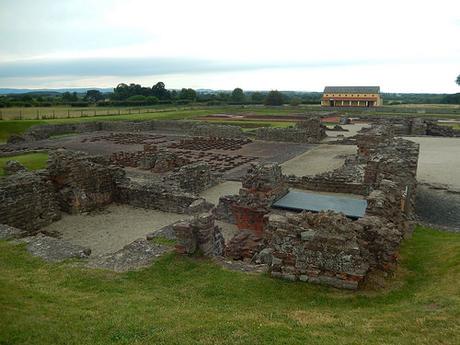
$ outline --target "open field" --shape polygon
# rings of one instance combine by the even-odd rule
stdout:
[[[5,175],[3,170],[5,163],[9,160],[16,160],[23,164],[27,168],[30,170],[35,170],[47,167],[46,166],[46,162],[48,158],[48,153],[31,153],[22,155],[6,157],[0,157],[0,176]]]
[[[251,120],[223,120],[209,119],[209,121],[220,123],[239,125],[248,128],[260,126],[266,126],[283,127],[292,125],[292,121],[288,120],[284,121],[278,118],[273,121],[265,119],[258,120],[255,118],[259,115],[266,117],[271,115],[276,116],[291,115],[295,114],[300,115],[307,113],[311,111],[317,113],[321,108],[317,106],[302,106],[298,107],[284,106],[280,107],[248,106],[203,107],[174,108],[142,109],[138,112],[133,109],[129,114],[127,108],[116,108],[108,109],[112,115],[107,115],[106,110],[99,116],[94,116],[94,109],[85,108],[89,114],[82,116],[78,115],[78,109],[70,109],[70,111],[76,111],[76,117],[67,117],[68,108],[59,107],[60,114],[64,114],[62,118],[50,118],[37,120],[34,114],[38,110],[34,108],[24,108],[24,114],[30,114],[30,120],[17,120],[18,117],[10,117],[13,119],[8,121],[6,116],[0,123],[0,142],[5,142],[9,135],[22,133],[28,128],[36,124],[51,123],[74,123],[88,121],[143,120],[166,119],[176,120],[179,119],[197,119],[207,115],[220,114],[230,114],[251,115]],[[401,115],[414,116],[414,115],[444,118],[454,118],[460,115],[460,110],[458,114],[441,114],[423,113],[419,114],[411,113],[406,113]],[[341,110],[337,108],[336,113],[352,116],[349,109]],[[374,114],[377,116],[396,115],[399,113],[389,113],[379,112]],[[0,110],[6,112],[8,108]],[[329,109],[325,114],[331,113]],[[150,111],[144,113],[140,111]]]
[[[280,106],[248,105],[232,105],[210,106],[199,104],[194,104],[187,106],[163,105],[139,107],[79,107],[62,106],[48,107],[22,107],[0,108],[0,119],[5,120],[44,120],[64,118],[99,117],[125,115],[139,115],[175,111],[198,110],[207,110],[209,114],[223,113],[227,112],[244,114],[275,115],[289,114],[296,113],[300,114],[311,111],[316,112],[328,112],[335,111],[352,115],[354,113],[366,113],[378,115],[406,115],[410,114],[420,116],[440,117],[460,115],[460,105],[440,104],[409,104],[394,106],[384,106],[378,109],[342,108],[322,108],[318,105]]]
[[[386,287],[378,291],[347,292],[301,283],[293,283],[272,279],[264,275],[252,275],[227,271],[209,261],[170,255],[144,270],[120,274],[105,271],[79,268],[73,264],[48,264],[27,254],[23,247],[0,241],[0,302],[2,317],[0,325],[0,338],[2,344],[211,344],[396,344],[460,344],[460,235],[418,228],[411,239],[406,241],[401,249],[402,263],[400,270],[386,283]]]

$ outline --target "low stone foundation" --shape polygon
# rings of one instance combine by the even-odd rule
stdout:
[[[117,132],[131,132],[152,131],[179,132],[186,135],[211,137],[232,138],[244,137],[244,132],[237,126],[222,125],[206,123],[198,123],[194,121],[178,120],[155,120],[151,121],[102,121],[98,122],[94,121],[71,124],[55,124],[37,125],[30,128],[22,135],[17,135],[11,136],[8,143],[12,144],[45,139],[49,138],[50,136],[74,133],[81,133],[102,131]]]
[[[22,229],[32,233],[53,222],[61,218],[61,214],[54,187],[49,178],[46,172],[20,172],[16,174],[0,178],[0,224],[6,224],[10,226]]]
[[[281,128],[275,128],[265,127],[257,128],[255,134],[257,139],[261,140],[290,142],[303,143],[317,143],[327,136],[325,131],[325,127],[321,124],[320,118],[310,118],[297,123],[295,127]]]
[[[110,166],[108,161],[100,156],[91,156],[76,152],[64,150],[59,150],[50,153],[48,164],[48,170],[50,178],[54,185],[57,191],[57,197],[61,210],[70,213],[76,213],[90,211],[109,204],[115,200],[117,192],[117,185],[118,181],[124,179],[124,171],[114,166]]]
[[[300,214],[288,214],[284,216],[272,214],[268,216],[265,238],[273,252],[271,271],[272,276],[292,280],[299,280],[328,285],[340,288],[357,289],[360,282],[362,282],[370,269],[377,269],[388,268],[395,264],[402,235],[398,230],[378,217],[365,217],[357,221],[353,221],[340,214],[329,212],[311,213],[305,212]]]
[[[181,254],[193,254],[198,251],[205,256],[219,256],[223,254],[224,244],[224,240],[219,227],[215,225],[215,219],[213,215],[209,214],[201,214],[201,215],[194,217],[193,220],[176,223],[173,227],[177,241],[176,247],[176,251]]]

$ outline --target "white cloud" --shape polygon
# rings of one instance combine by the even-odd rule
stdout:
[[[318,90],[327,84],[377,84],[390,91],[456,92],[457,88],[453,81],[460,70],[460,4],[459,0],[417,1],[387,1],[341,0],[317,1],[285,0],[245,1],[178,0],[160,1],[143,0],[119,1],[70,0],[66,1],[28,1],[20,0],[1,3],[0,19],[1,43],[0,61],[39,58],[43,59],[168,57],[216,61],[224,65],[241,64],[279,65],[280,69],[186,74],[181,76],[173,72],[160,78],[171,81],[175,87],[190,86],[221,88],[232,88],[237,85],[247,88],[265,88]],[[91,77],[98,86],[121,78],[102,74],[99,78]],[[45,86],[41,80],[15,78],[17,84]],[[88,82],[86,77],[69,76],[66,85]],[[150,80],[159,76],[145,76],[131,81]],[[0,79],[0,86],[8,86],[5,79]]]

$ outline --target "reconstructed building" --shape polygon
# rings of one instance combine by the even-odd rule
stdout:
[[[383,102],[380,92],[380,86],[327,86],[324,90],[321,105],[324,107],[370,107],[381,106]]]

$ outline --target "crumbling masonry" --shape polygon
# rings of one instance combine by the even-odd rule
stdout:
[[[242,232],[227,244],[226,254],[234,259],[255,259],[262,248],[271,253],[270,270],[272,276],[292,280],[298,280],[329,285],[340,288],[357,289],[370,272],[387,271],[393,269],[396,264],[401,240],[411,233],[413,205],[416,187],[416,172],[418,156],[418,144],[402,139],[395,139],[388,126],[376,126],[358,135],[358,154],[349,159],[343,167],[335,171],[310,178],[284,177],[278,174],[278,166],[254,167],[249,171],[239,195],[222,197],[214,212],[220,218],[235,222]],[[353,221],[342,214],[331,211],[315,213],[310,212],[294,213],[270,209],[271,203],[285,192],[285,183],[318,191],[355,193],[365,196],[368,205],[364,217]]]

